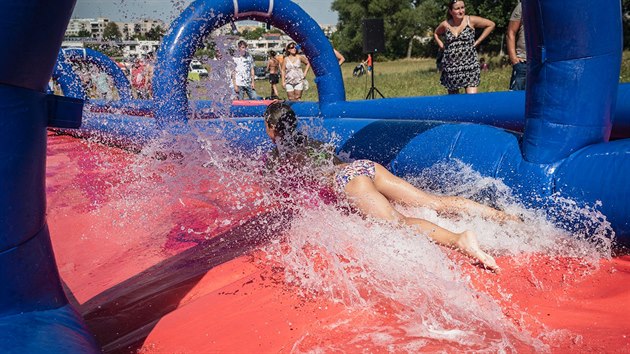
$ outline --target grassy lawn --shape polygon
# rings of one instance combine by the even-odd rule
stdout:
[[[386,98],[396,97],[444,95],[448,93],[439,83],[440,75],[435,68],[435,61],[432,57],[424,59],[416,59],[388,61],[376,61],[375,66],[375,85]],[[511,72],[511,66],[500,66],[498,57],[487,59],[490,65],[490,70],[482,72],[479,92],[490,92],[507,91]],[[346,62],[341,66],[347,100],[356,100],[365,99],[370,86],[370,76],[366,74],[360,77],[355,77],[351,74],[358,63]],[[194,88],[196,92],[194,99],[217,99],[209,94],[212,89],[208,83],[203,81],[190,83],[189,89]],[[620,82],[630,82],[630,50],[623,53],[620,77]],[[318,101],[317,91],[312,70],[307,77],[310,83],[310,89],[304,92],[303,101]],[[270,86],[267,80],[256,80],[256,92],[261,96],[266,97],[270,96]],[[286,93],[280,85],[280,98],[286,98]],[[265,65],[260,62],[256,65]]]
[[[375,62],[375,86],[382,92],[385,97],[396,97],[442,95],[448,93],[439,83],[440,74],[435,70],[435,59],[417,59]],[[488,92],[507,91],[512,68],[508,66],[502,67],[498,66],[498,59],[492,59],[488,61],[491,65],[489,71],[482,72],[479,92]],[[370,86],[369,74],[358,77],[352,77],[352,71],[358,63],[347,62],[342,65],[342,72],[347,100],[365,99]],[[620,82],[630,82],[630,51],[624,51],[620,77]],[[314,76],[311,70],[307,78],[311,84],[309,90],[304,93],[303,99],[307,101],[318,101],[317,91],[313,81]],[[270,87],[267,81],[260,80],[256,82],[257,92],[262,96],[266,97],[270,95]],[[286,98],[286,92],[280,87],[280,97]]]

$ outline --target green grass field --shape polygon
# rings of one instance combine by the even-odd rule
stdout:
[[[375,62],[375,85],[385,97],[426,96],[447,94],[446,90],[439,84],[439,74],[435,69],[435,59],[411,59],[381,62]],[[493,58],[488,60],[491,66],[489,71],[482,72],[479,92],[494,92],[507,90],[511,73],[511,66],[501,67],[497,64],[500,60]],[[358,77],[352,77],[352,71],[358,63],[347,62],[342,65],[342,72],[347,100],[365,99],[370,86],[369,74]],[[620,78],[620,82],[630,82],[630,52],[626,51],[623,55]],[[313,81],[314,77],[311,70],[307,78],[310,82],[310,89],[304,92],[303,101],[318,101],[317,91]],[[267,81],[257,80],[256,85],[258,94],[264,97],[270,96],[270,86]],[[281,98],[286,98],[286,92],[279,86]]]

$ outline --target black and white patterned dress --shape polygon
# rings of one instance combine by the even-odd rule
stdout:
[[[469,17],[467,17],[468,23],[459,35],[455,36],[451,30],[450,26],[445,32],[445,47],[442,60],[442,71],[440,80],[441,84],[449,90],[457,90],[461,88],[472,87],[478,87],[480,82],[480,66],[477,53],[474,47],[475,37],[475,31],[469,24]]]

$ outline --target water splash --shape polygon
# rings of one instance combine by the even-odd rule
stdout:
[[[471,275],[461,266],[469,261],[446,256],[445,250],[409,229],[397,227],[343,212],[330,205],[320,203],[304,207],[292,223],[290,231],[284,236],[285,247],[273,245],[266,250],[285,267],[286,281],[301,288],[305,297],[321,296],[346,305],[350,312],[368,313],[372,319],[366,323],[350,320],[315,336],[320,339],[305,338],[294,348],[294,352],[380,347],[395,351],[431,350],[436,344],[439,350],[468,350],[498,352],[510,352],[522,350],[549,351],[546,338],[572,335],[561,331],[546,331],[533,335],[515,313],[506,318],[505,311],[521,312],[520,317],[532,318],[510,304],[511,293],[487,278],[493,275]],[[437,166],[412,181],[426,190],[434,180],[451,181],[445,188],[456,194],[471,198],[487,194],[487,188],[500,195],[494,199],[500,208],[523,216],[525,223],[513,222],[501,225],[479,218],[446,219],[438,216],[434,211],[420,208],[398,208],[408,215],[423,218],[453,231],[478,230],[480,243],[495,256],[508,257],[526,270],[537,265],[540,255],[544,256],[548,267],[562,267],[568,285],[590,274],[597,268],[599,259],[610,257],[610,242],[601,242],[610,230],[606,223],[591,229],[602,231],[587,237],[575,237],[558,228],[540,212],[525,209],[516,202],[508,188],[498,180],[486,178],[458,163],[454,166]],[[314,344],[333,334],[346,333],[352,345],[321,348]],[[602,218],[595,209],[578,209],[575,204],[567,203],[558,207],[580,216],[589,215],[594,226]],[[551,280],[530,272],[530,281],[543,291]],[[566,264],[566,257],[577,259],[577,264]]]
[[[423,351],[480,351],[484,352],[549,351],[551,340],[572,335],[561,331],[536,331],[524,322],[532,322],[531,316],[510,304],[511,287],[491,274],[470,267],[469,260],[445,249],[409,229],[397,227],[351,213],[342,203],[334,204],[319,195],[321,181],[312,178],[314,170],[283,170],[284,174],[271,173],[265,165],[265,148],[245,152],[235,147],[221,128],[239,129],[239,125],[227,118],[212,132],[191,130],[190,135],[162,136],[144,147],[126,172],[122,187],[109,191],[118,197],[113,199],[126,214],[121,216],[121,229],[136,221],[140,213],[146,222],[176,223],[180,241],[209,238],[222,227],[226,228],[240,222],[257,209],[283,208],[292,210],[288,230],[264,247],[270,266],[283,268],[285,281],[305,298],[320,297],[345,305],[346,315],[342,320],[307,335],[295,344],[293,352],[303,352],[379,348],[390,351],[412,352]],[[569,286],[597,268],[599,259],[610,257],[610,243],[605,241],[610,228],[596,208],[582,208],[568,201],[558,206],[558,212],[579,216],[580,224],[589,219],[590,228],[582,234],[571,234],[560,229],[543,212],[523,208],[501,181],[483,177],[460,162],[453,165],[437,165],[410,181],[418,186],[436,193],[453,194],[491,203],[496,207],[521,216],[526,222],[500,225],[474,216],[449,220],[428,209],[398,207],[406,214],[426,219],[453,231],[476,230],[482,247],[496,257],[517,264],[535,289],[542,291],[557,284],[535,271],[542,259],[546,266],[564,270],[563,280]],[[164,216],[164,205],[179,205],[189,213],[193,199],[221,210],[207,217],[212,223],[198,225],[176,212],[167,215],[168,221],[159,219]],[[310,132],[320,132],[318,126],[304,126]],[[573,258],[576,263],[567,263],[566,258]]]

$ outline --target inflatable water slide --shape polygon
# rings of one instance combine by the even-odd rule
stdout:
[[[196,0],[171,24],[157,55],[152,100],[132,100],[126,80],[108,58],[89,50],[59,50],[74,4],[74,0],[0,2],[0,42],[5,49],[0,56],[1,167],[0,204],[0,350],[10,353],[318,352],[395,351],[573,352],[630,350],[628,326],[630,263],[622,248],[630,242],[630,145],[627,124],[628,87],[618,83],[621,58],[621,10],[618,2],[524,0],[528,53],[527,89],[524,93],[506,92],[473,95],[346,101],[342,77],[329,42],[315,21],[291,0]],[[521,214],[526,223],[497,226],[483,220],[443,220],[425,210],[408,210],[453,228],[479,228],[481,244],[494,255],[504,272],[492,275],[454,253],[406,231],[375,224],[324,205],[308,205],[291,211],[300,200],[277,200],[264,187],[278,180],[261,180],[259,156],[270,147],[261,118],[264,106],[244,106],[227,102],[191,102],[186,93],[188,64],[204,38],[221,25],[246,19],[268,23],[284,31],[301,45],[313,68],[320,102],[293,104],[303,126],[320,139],[331,141],[344,159],[369,158],[389,167],[393,172],[427,188],[469,196]],[[86,60],[112,76],[121,100],[83,102],[87,97],[69,63]],[[51,76],[61,85],[65,97],[45,93]],[[52,133],[48,128],[75,130],[77,137]]]

